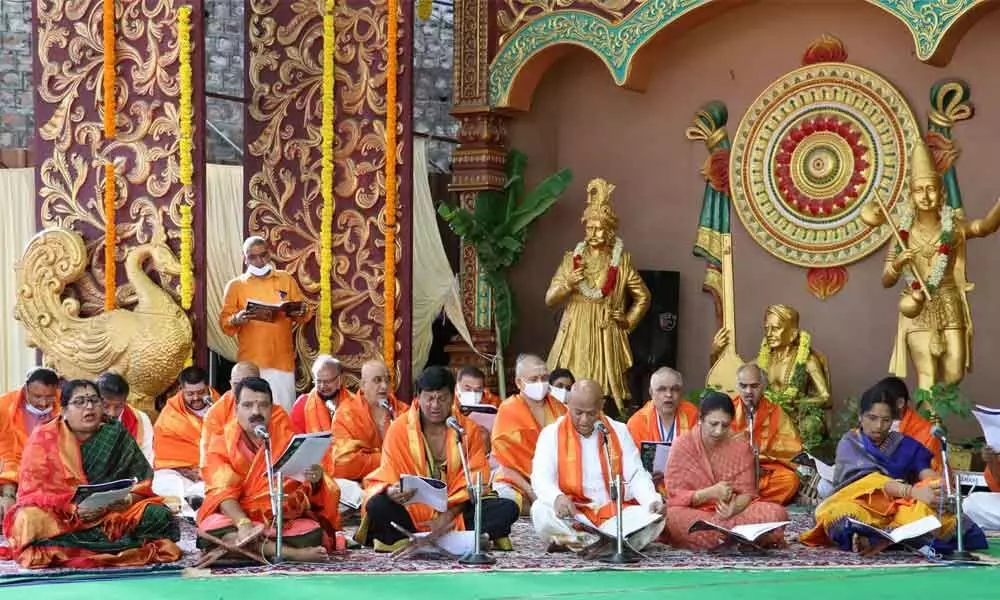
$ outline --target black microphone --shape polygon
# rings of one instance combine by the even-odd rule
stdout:
[[[324,403],[329,412],[331,417],[333,417],[336,411],[336,406],[333,400],[326,400]]]
[[[386,410],[389,414],[390,420],[394,420],[394,412],[391,405],[387,399],[381,399],[378,403],[380,407]]]
[[[947,446],[947,440],[946,433],[943,427],[935,423],[931,429],[931,434],[941,442],[943,448]]]
[[[595,431],[602,435],[601,444],[608,444],[608,430],[602,421],[598,421],[594,426]]]
[[[460,436],[464,436],[466,430],[461,426],[456,418],[452,416],[446,420],[446,426],[454,430]]]
[[[270,438],[267,428],[262,424],[255,426],[253,431],[256,436],[262,439],[269,440]]]

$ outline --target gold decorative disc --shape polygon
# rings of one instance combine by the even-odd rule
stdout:
[[[744,226],[761,247],[785,262],[807,267],[830,267],[851,264],[879,248],[892,234],[886,225],[871,229],[860,220],[861,208],[878,193],[895,217],[899,211],[899,201],[908,194],[908,159],[912,140],[921,134],[917,123],[903,95],[879,74],[847,63],[821,63],[798,68],[772,83],[747,110],[733,141],[729,164],[733,203]]]

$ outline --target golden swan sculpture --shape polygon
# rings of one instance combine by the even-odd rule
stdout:
[[[81,317],[79,300],[62,296],[67,285],[80,279],[87,267],[87,254],[83,239],[78,233],[63,228],[51,228],[40,232],[31,239],[21,259],[15,267],[17,287],[15,318],[23,323],[28,332],[28,345],[42,350],[46,363],[67,379],[79,378],[94,379],[103,372],[116,371],[130,383],[129,403],[153,416],[155,398],[169,388],[181,371],[192,350],[192,325],[183,310],[164,289],[154,283],[142,268],[150,260],[154,269],[162,274],[180,275],[181,263],[162,239],[132,248],[124,261],[125,271],[137,294],[138,302],[134,309],[117,309],[87,318]]]

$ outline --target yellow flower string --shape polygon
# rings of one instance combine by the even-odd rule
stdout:
[[[112,163],[106,163],[105,168],[105,180],[104,209],[106,222],[104,250],[105,264],[104,278],[105,296],[104,311],[113,311],[116,307],[116,294],[117,290],[116,281],[116,235],[116,177],[115,168]]]
[[[191,36],[191,6],[179,7],[178,14],[179,79],[180,87],[179,112],[179,144],[180,182],[185,186],[192,185],[193,172],[192,143],[192,124],[193,118],[192,93]]]
[[[395,374],[395,338],[394,334],[395,316],[396,258],[395,254],[397,183],[396,171],[397,141],[397,112],[396,107],[397,91],[396,87],[398,72],[398,0],[387,0],[387,61],[385,151],[385,180],[386,190],[385,213],[386,227],[385,248],[384,289],[384,340],[383,357],[385,362],[389,367],[390,375]]]
[[[180,287],[181,305],[184,310],[190,310],[192,305],[194,290],[193,261],[193,234],[192,227],[193,221],[192,206],[183,203],[180,207],[180,218],[181,234],[180,239],[181,261]]]
[[[102,21],[103,35],[103,79],[104,113],[104,133],[105,139],[112,139],[116,134],[116,124],[115,120],[116,112],[115,77],[116,52],[115,35],[115,9],[114,0],[104,0]]]
[[[319,350],[320,354],[330,354],[332,343],[332,325],[331,321],[332,305],[331,274],[333,267],[332,238],[333,219],[335,206],[334,189],[335,56],[336,35],[335,24],[335,0],[326,0],[323,20],[323,36],[322,127],[321,191],[323,200],[321,218],[320,243],[321,248],[320,263],[320,304],[317,316],[318,324]]]
[[[417,5],[417,11],[418,17],[422,20],[427,20],[431,17],[432,13],[432,0],[418,0]]]

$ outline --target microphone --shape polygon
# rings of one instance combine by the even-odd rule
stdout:
[[[255,426],[253,431],[256,436],[260,438],[265,440],[269,440],[270,438],[267,428],[263,424]]]
[[[608,431],[606,427],[603,422],[599,421],[594,426],[595,431],[602,435],[602,440],[601,440],[603,444],[607,444],[608,440]]]
[[[391,405],[387,399],[381,399],[378,403],[380,407],[386,410],[390,416],[390,420],[394,420],[394,412]]]
[[[446,426],[454,430],[460,436],[465,436],[465,429],[461,426],[456,418],[453,416],[446,419]]]
[[[931,434],[940,441],[943,447],[947,446],[947,439],[945,429],[938,424],[935,424],[931,429]]]

